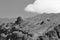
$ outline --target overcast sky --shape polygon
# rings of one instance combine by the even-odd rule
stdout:
[[[25,12],[24,9],[27,5],[34,2],[36,0],[0,0],[0,17],[14,17],[21,16],[26,18],[27,17],[35,16],[37,14]]]

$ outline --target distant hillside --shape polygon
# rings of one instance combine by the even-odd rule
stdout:
[[[6,18],[0,18],[0,24],[3,23],[13,22],[17,19],[15,18],[10,18],[12,19]]]
[[[54,20],[57,19],[57,20],[60,19],[60,13],[55,14],[53,13],[49,14],[45,13],[43,14],[39,14],[33,17],[27,18],[27,20],[34,20],[43,19],[43,20],[47,18],[54,19]]]
[[[22,26],[25,27],[25,26],[31,28],[31,30],[36,31],[42,29],[44,29],[48,27],[50,26],[48,25],[54,25],[52,24],[56,25],[53,23],[60,23],[59,19],[60,21],[60,13],[58,14],[50,13],[52,14],[48,14],[44,13],[46,14],[39,14],[33,17],[27,18],[25,22],[23,22]],[[40,27],[41,25],[41,28]],[[40,28],[41,29],[39,29],[39,28]]]

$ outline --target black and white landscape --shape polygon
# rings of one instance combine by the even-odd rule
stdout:
[[[0,40],[60,40],[60,0],[0,0]]]

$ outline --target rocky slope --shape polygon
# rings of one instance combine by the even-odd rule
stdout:
[[[51,14],[41,14],[33,17],[35,17],[27,18],[27,19],[23,19],[21,17],[17,17],[17,19],[14,22],[7,22],[7,23],[5,23],[4,22],[2,24],[0,24],[0,38],[1,40],[44,40],[45,38],[46,40],[54,40],[52,38],[56,38],[56,39],[60,37],[59,35],[60,35],[59,33],[59,31],[56,30],[56,28],[58,29],[57,27],[60,27],[60,26],[57,26],[60,25],[60,14],[59,13],[58,14],[53,14],[52,12]],[[57,38],[56,37],[52,37],[53,35],[52,34],[53,32],[55,32],[55,34],[54,35],[57,36]],[[53,31],[53,32],[50,32],[50,31]],[[51,36],[51,39],[50,36]],[[56,35],[55,34],[56,34]],[[49,36],[48,36],[49,35]],[[52,35],[52,36],[51,35]]]

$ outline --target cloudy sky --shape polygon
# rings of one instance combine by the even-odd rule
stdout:
[[[38,12],[39,14],[42,13],[46,12],[47,13],[58,13],[59,12],[60,14],[60,0],[0,0],[0,17],[4,17],[2,18],[8,17],[12,18],[13,17],[22,16],[23,18],[30,17],[37,15]]]
[[[60,13],[60,0],[35,0],[34,3],[27,5],[27,8],[26,6],[25,11],[30,12],[36,12],[40,14],[45,13],[50,13],[48,14],[53,13]]]
[[[34,2],[36,0],[0,0],[0,17],[14,17],[21,16],[26,18],[27,17],[35,16],[36,14],[28,12],[25,12],[24,9],[27,5]]]

